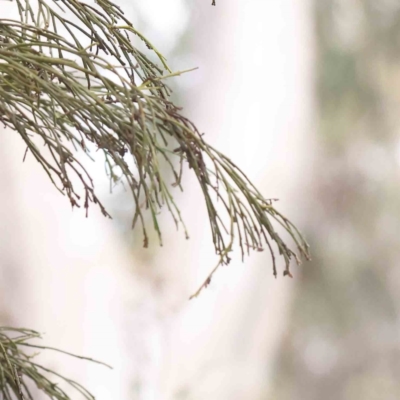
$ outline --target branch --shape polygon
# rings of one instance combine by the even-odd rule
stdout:
[[[37,354],[27,354],[21,349],[21,345],[36,349],[54,350],[78,358],[87,360],[98,363],[110,367],[105,364],[89,358],[73,355],[73,354],[49,347],[36,345],[28,342],[33,339],[41,339],[40,335],[36,332],[32,330],[22,328],[18,328],[0,327],[0,388],[1,398],[7,400],[14,398],[20,400],[33,399],[32,390],[32,383],[43,393],[50,399],[65,400],[71,400],[66,392],[48,378],[49,374],[56,376],[65,382],[82,395],[84,399],[93,400],[93,395],[76,382],[57,373],[33,361]]]
[[[104,215],[110,217],[95,192],[93,182],[85,167],[78,159],[81,152],[91,157],[92,153],[99,151],[104,154],[107,172],[113,184],[122,181],[130,188],[135,206],[132,226],[139,224],[143,233],[144,247],[148,246],[149,237],[145,214],[150,213],[153,227],[162,246],[162,235],[158,217],[162,208],[167,207],[177,226],[182,226],[188,239],[188,234],[172,193],[172,187],[181,187],[183,164],[187,165],[197,179],[206,203],[214,246],[219,262],[195,296],[207,285],[220,265],[228,264],[233,246],[237,240],[243,258],[251,249],[259,251],[266,247],[271,253],[273,273],[277,275],[274,252],[278,251],[285,261],[284,275],[290,275],[289,264],[292,257],[300,264],[300,257],[309,258],[308,245],[297,229],[274,208],[271,200],[265,199],[247,177],[230,159],[207,143],[197,129],[169,99],[170,91],[164,80],[181,72],[172,73],[158,50],[134,28],[118,6],[107,0],[98,0],[95,7],[76,0],[38,0],[38,7],[33,9],[28,0],[15,0],[20,16],[19,20],[0,19],[0,122],[18,133],[25,142],[27,149],[40,164],[59,191],[68,197],[72,207],[84,207],[87,214],[90,202],[97,204]],[[274,222],[284,228],[295,244],[295,251],[288,247],[274,228]],[[135,36],[150,50],[148,56],[132,44]],[[166,169],[171,169],[175,181],[171,186],[165,181]],[[153,55],[158,59],[160,66],[149,58]]]

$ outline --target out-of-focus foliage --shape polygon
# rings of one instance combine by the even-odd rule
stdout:
[[[399,139],[400,125],[399,113],[400,103],[400,3],[396,1],[348,0],[317,0],[315,4],[317,51],[317,97],[319,109],[319,153],[315,160],[314,191],[309,197],[315,201],[307,232],[315,249],[314,260],[303,269],[287,331],[284,338],[277,369],[273,398],[283,400],[296,398],[309,400],[398,399],[400,395],[399,332],[398,308],[400,299],[399,274],[398,270],[400,241]]]

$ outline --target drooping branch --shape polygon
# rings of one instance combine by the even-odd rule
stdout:
[[[97,203],[105,217],[109,214],[96,195],[93,182],[80,157],[83,152],[88,156],[98,151],[104,154],[107,171],[113,183],[124,181],[130,189],[135,206],[133,225],[140,224],[146,248],[149,239],[144,212],[150,212],[153,226],[162,245],[162,235],[158,217],[161,208],[166,205],[177,226],[181,225],[189,237],[172,193],[172,187],[181,187],[183,166],[187,165],[197,179],[206,203],[215,250],[219,258],[217,266],[230,263],[230,254],[236,239],[243,257],[250,249],[261,250],[266,246],[271,254],[274,275],[276,276],[275,251],[282,255],[285,263],[284,275],[290,275],[289,264],[292,257],[300,264],[300,257],[309,258],[308,245],[293,224],[276,210],[271,201],[264,198],[242,171],[228,158],[207,143],[191,121],[183,116],[180,109],[169,100],[170,91],[164,80],[179,73],[172,74],[164,58],[153,45],[137,31],[118,6],[107,0],[98,0],[95,6],[75,0],[38,0],[34,8],[28,0],[15,0],[20,16],[18,20],[0,19],[0,121],[20,135],[27,147],[27,152],[32,154],[41,165],[59,191],[68,197],[72,207],[84,207],[87,211],[90,203]],[[288,247],[273,226],[277,223],[291,236],[297,251]],[[176,181],[171,186],[166,181],[166,169],[170,169]],[[210,282],[213,271],[195,295]],[[143,42],[149,51],[138,49]],[[133,44],[135,36],[139,39],[137,46]],[[158,64],[150,58],[157,56]]]

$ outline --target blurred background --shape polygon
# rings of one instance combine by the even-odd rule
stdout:
[[[257,185],[266,198],[280,198],[276,206],[301,229],[310,242],[313,260],[293,269],[294,279],[273,278],[270,257],[265,253],[253,254],[242,263],[238,251],[231,265],[219,270],[208,289],[193,301],[187,301],[216,263],[205,209],[199,188],[188,170],[183,193],[175,193],[191,237],[188,242],[174,226],[167,212],[163,221],[164,247],[159,249],[155,235],[148,250],[143,250],[141,233],[130,229],[133,212],[132,199],[121,187],[110,194],[101,163],[93,168],[98,189],[114,220],[105,220],[94,208],[86,220],[83,210],[71,211],[67,200],[58,194],[39,167],[31,160],[22,163],[25,148],[13,132],[2,130],[0,204],[0,316],[2,325],[25,326],[44,333],[45,344],[105,361],[113,366],[114,370],[48,353],[41,356],[44,363],[82,382],[100,399],[194,400],[400,399],[400,324],[398,306],[400,299],[400,270],[397,266],[400,244],[400,142],[399,138],[400,68],[400,3],[395,0],[230,0],[217,0],[216,8],[207,0],[151,0],[141,1],[118,1],[134,24],[164,54],[173,70],[200,69],[171,80],[175,100],[210,142],[234,160]],[[12,16],[14,11],[8,3],[3,9]]]

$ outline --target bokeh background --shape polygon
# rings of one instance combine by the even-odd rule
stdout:
[[[400,244],[400,133],[400,3],[395,0],[230,0],[217,0],[216,8],[207,0],[170,0],[118,1],[129,18],[166,56],[173,71],[199,67],[196,71],[171,80],[175,99],[211,143],[231,157],[250,176],[267,198],[280,198],[276,206],[300,227],[310,242],[313,260],[293,269],[294,279],[273,278],[269,256],[264,253],[253,254],[242,263],[238,253],[230,266],[220,269],[209,288],[197,299],[187,301],[216,262],[201,192],[187,170],[184,193],[175,193],[191,237],[187,242],[166,214],[163,223],[165,246],[159,249],[155,236],[149,249],[143,251],[141,233],[130,229],[133,207],[129,194],[119,187],[110,195],[102,164],[91,166],[101,195],[115,219],[106,220],[93,209],[87,220],[82,210],[71,211],[67,200],[61,197],[32,159],[21,163],[25,149],[15,133],[2,130],[0,202],[0,316],[2,325],[25,326],[45,333],[46,344],[102,360],[114,366],[114,370],[48,353],[42,355],[42,361],[87,385],[99,400],[200,400],[400,399],[400,322],[399,318],[400,286],[399,252]],[[13,4],[0,2],[1,15],[14,15]]]

